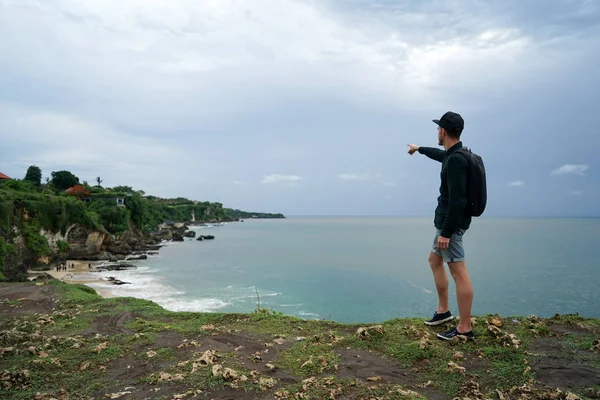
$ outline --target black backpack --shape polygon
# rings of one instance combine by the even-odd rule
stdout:
[[[478,217],[482,215],[485,209],[487,201],[486,174],[482,157],[467,148],[464,147],[457,150],[457,152],[463,154],[467,160],[468,164],[468,172],[467,195],[468,200],[465,212],[467,216]]]

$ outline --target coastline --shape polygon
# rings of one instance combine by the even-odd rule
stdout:
[[[66,263],[69,267],[66,271],[57,271],[55,266],[50,271],[37,271],[29,270],[28,275],[30,280],[34,280],[38,276],[42,276],[46,274],[51,276],[55,279],[66,284],[83,284],[95,290],[100,297],[105,298],[119,297],[112,293],[106,289],[91,285],[96,284],[104,284],[109,281],[99,276],[95,276],[91,273],[98,270],[96,268],[106,263],[102,261],[84,260],[67,260]],[[87,266],[91,264],[92,270]],[[107,273],[111,271],[103,271]],[[72,269],[71,265],[75,266]]]

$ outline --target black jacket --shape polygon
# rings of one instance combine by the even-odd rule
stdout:
[[[464,155],[458,153],[453,154],[457,149],[462,148],[462,142],[459,142],[446,151],[434,148],[424,147],[419,147],[419,153],[442,163],[441,176],[440,196],[438,198],[438,205],[435,211],[435,215],[434,224],[436,228],[441,230],[441,236],[449,238],[459,229],[468,229],[472,218],[465,213],[467,201],[468,162]]]

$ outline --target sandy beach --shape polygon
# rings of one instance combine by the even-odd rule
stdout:
[[[37,275],[46,274],[50,275],[54,278],[63,282],[71,284],[81,284],[102,283],[107,281],[99,275],[93,275],[89,273],[95,271],[95,267],[106,263],[108,262],[77,260],[69,260],[65,263],[68,265],[68,269],[64,271],[57,271],[55,266],[49,271],[28,271],[29,276],[32,278]],[[105,298],[114,297],[109,291],[100,290],[96,287],[93,288],[101,296]],[[92,268],[88,268],[91,263]]]

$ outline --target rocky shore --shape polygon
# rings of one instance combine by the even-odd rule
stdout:
[[[190,230],[190,226],[205,224],[206,223],[164,223],[157,230],[147,233],[143,233],[135,229],[129,230],[115,237],[102,232],[92,231],[75,226],[65,235],[71,250],[65,255],[65,259],[94,262],[95,261],[113,262],[125,261],[144,260],[153,255],[157,255],[159,250],[169,241],[182,241],[195,238],[199,241],[215,239],[215,235],[197,235],[195,230]],[[50,244],[59,240],[51,235],[46,236]],[[45,268],[47,269],[62,262],[57,259],[52,265]]]

